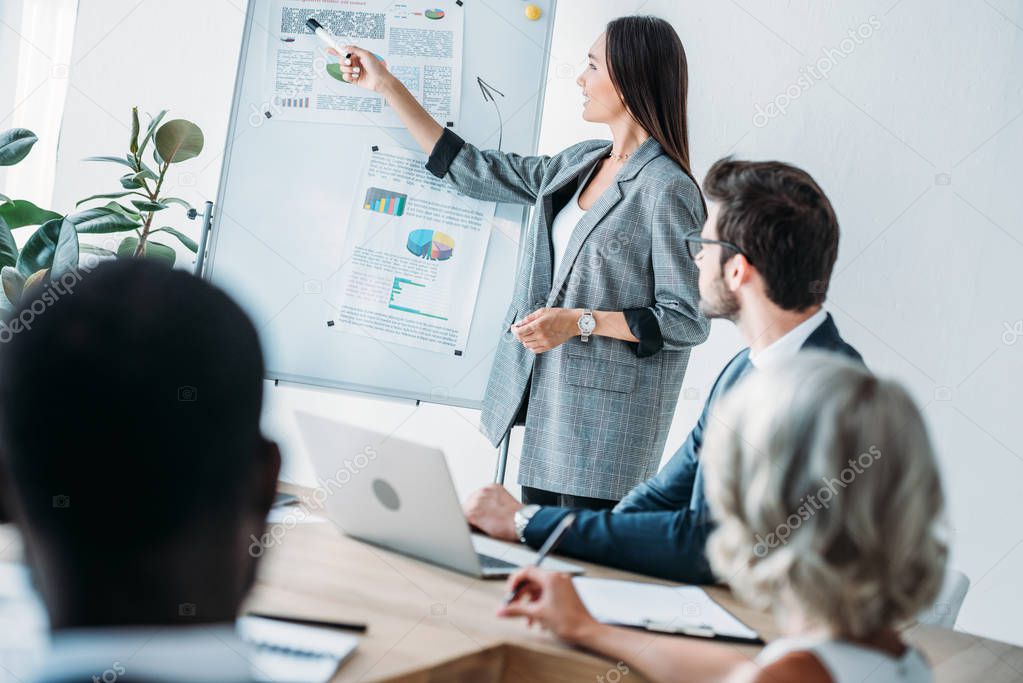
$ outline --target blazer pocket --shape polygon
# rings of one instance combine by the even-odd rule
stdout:
[[[572,343],[566,350],[565,363],[565,373],[566,381],[569,385],[592,388],[621,393],[631,393],[635,388],[637,370],[635,358],[621,357],[613,359],[609,357],[605,350],[602,354],[597,348],[582,348]]]

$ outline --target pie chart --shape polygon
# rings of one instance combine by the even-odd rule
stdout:
[[[429,260],[440,261],[446,261],[452,257],[455,242],[452,237],[442,232],[428,229],[419,229],[409,233],[407,241],[407,248],[410,253],[417,257]]]
[[[439,9],[429,9],[425,11],[425,15],[427,19],[436,20],[444,19],[445,13],[443,10],[438,8]]]

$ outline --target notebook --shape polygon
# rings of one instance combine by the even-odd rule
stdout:
[[[251,666],[257,681],[287,681],[291,683],[323,683],[331,678],[340,664],[353,654],[359,642],[354,635],[337,630],[293,624],[276,620],[244,615],[237,620],[236,627],[239,637],[252,647]]]
[[[573,581],[582,601],[594,618],[603,623],[642,628],[652,631],[757,644],[763,642],[757,632],[746,625],[718,604],[701,588],[694,586],[673,586],[586,577],[576,577]]]

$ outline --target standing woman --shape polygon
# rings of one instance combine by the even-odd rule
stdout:
[[[341,69],[353,83],[382,94],[429,157],[427,168],[470,198],[534,206],[532,223],[522,236],[514,294],[483,402],[481,429],[496,447],[514,424],[526,424],[519,474],[523,503],[607,509],[657,470],[692,347],[706,340],[709,325],[698,309],[697,271],[685,248],[684,237],[700,232],[706,216],[702,196],[690,169],[686,107],[687,63],[683,46],[672,26],[659,18],[632,16],[614,19],[591,47],[585,72],[576,79],[584,97],[583,119],[608,125],[612,139],[580,142],[555,155],[526,157],[497,151],[481,151],[435,121],[371,53],[350,45]]]

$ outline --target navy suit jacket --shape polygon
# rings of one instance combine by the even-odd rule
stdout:
[[[713,583],[715,579],[705,555],[706,542],[714,527],[703,489],[703,469],[699,457],[711,406],[752,367],[748,348],[738,353],[726,366],[715,381],[698,421],[684,443],[657,475],[636,487],[611,511],[576,510],[576,521],[559,546],[558,553],[591,562],[657,577],[687,583]],[[839,353],[862,362],[860,354],[842,339],[829,313],[826,318],[805,341],[800,350],[821,350]],[[570,509],[561,507],[542,507],[533,516],[524,532],[525,542],[535,548],[540,546]]]

